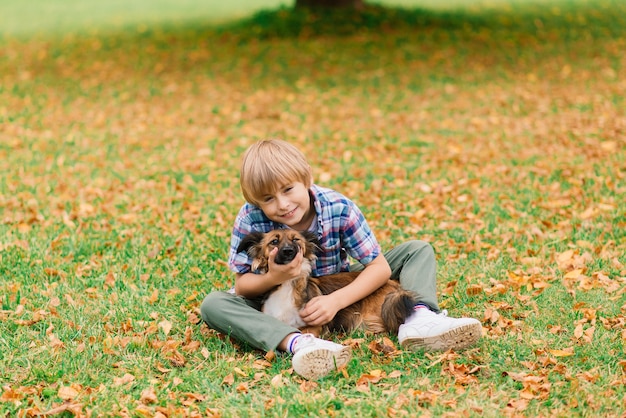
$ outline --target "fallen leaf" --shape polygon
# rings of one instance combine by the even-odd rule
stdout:
[[[583,326],[582,324],[578,324],[575,329],[574,334],[574,335],[576,339],[580,339],[582,337],[583,333]]]
[[[231,373],[224,377],[223,381],[222,379],[222,384],[225,385],[232,385],[234,382],[234,375]]]
[[[64,403],[56,407],[50,409],[46,411],[38,413],[32,415],[39,416],[43,416],[45,417],[58,415],[63,413],[67,411],[71,412],[74,416],[78,417],[83,416],[82,411],[83,407],[81,403],[68,402],[64,402]]]
[[[167,320],[164,320],[158,323],[158,327],[163,331],[165,335],[169,335],[170,332],[172,328],[172,324],[171,322]]]
[[[583,269],[575,269],[565,274],[564,277],[566,279],[577,279],[582,275],[583,271]]]
[[[576,353],[574,353],[574,349],[572,346],[571,348],[561,349],[552,349],[548,350],[549,353],[556,357],[565,357],[572,356]]]
[[[154,389],[155,388],[146,388],[141,392],[140,401],[144,404],[153,404],[157,402],[158,400],[156,393]]]
[[[137,405],[134,412],[139,416],[142,416],[148,418],[154,418],[152,410],[144,404],[139,404],[141,405]]]
[[[285,381],[282,375],[281,374],[277,374],[272,378],[270,382],[271,386],[276,387],[283,387],[285,383]]]
[[[3,387],[3,392],[1,396],[0,397],[0,402],[13,402],[21,400],[24,396],[25,395],[13,389],[7,385]]]
[[[152,293],[148,299],[148,303],[153,304],[157,302],[159,298],[159,293],[158,289],[154,289]]]
[[[474,284],[467,287],[466,292],[466,294],[471,296],[478,295],[484,292],[484,290],[483,286],[478,284]]]
[[[132,374],[126,373],[121,377],[117,378],[113,378],[113,385],[116,386],[121,386],[132,382],[136,379],[135,378]]]
[[[183,367],[186,363],[186,359],[181,353],[176,350],[172,350],[167,353],[166,357],[174,367]]]
[[[63,386],[59,388],[57,395],[60,398],[64,400],[71,400],[75,399],[78,395],[79,391],[70,386]]]
[[[318,383],[314,381],[304,380],[303,380],[300,385],[300,389],[303,393],[307,393],[319,387]]]

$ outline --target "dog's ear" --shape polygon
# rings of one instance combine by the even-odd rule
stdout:
[[[321,245],[316,233],[309,231],[305,231],[301,233],[310,245],[311,244],[314,250],[314,253],[318,254],[323,251],[322,250]]]
[[[261,232],[252,232],[244,237],[237,248],[237,253],[243,252],[247,252],[252,258],[256,258],[256,254],[252,254],[251,251],[254,252],[254,247],[258,245],[262,240],[265,234]]]

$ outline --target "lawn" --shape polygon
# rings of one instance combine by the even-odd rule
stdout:
[[[1,416],[406,416],[587,416],[618,417],[626,414],[626,17],[626,4],[616,0],[571,1],[545,5],[514,3],[484,8],[377,12],[343,26],[309,16],[267,12],[232,28],[207,25],[192,16],[173,21],[150,19],[143,23],[47,33],[5,31],[0,41],[0,412]],[[231,226],[242,199],[238,183],[239,158],[248,145],[266,136],[285,138],[307,153],[317,184],[337,189],[360,204],[384,248],[413,237],[430,241],[438,253],[440,302],[453,315],[480,318],[485,333],[476,347],[462,352],[414,353],[401,351],[395,335],[335,335],[332,339],[353,346],[353,359],[345,370],[313,383],[292,373],[289,356],[268,356],[211,331],[199,322],[199,304],[209,291],[231,287],[233,278],[225,265]]]

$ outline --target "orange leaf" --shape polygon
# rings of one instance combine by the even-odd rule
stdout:
[[[104,282],[107,287],[113,288],[115,285],[115,275],[113,274],[114,273],[109,271],[106,277]]]
[[[471,296],[481,294],[484,290],[482,285],[476,284],[474,285],[470,285],[466,290],[466,294]]]
[[[229,374],[223,379],[222,384],[227,385],[232,385],[234,382],[234,376],[231,372],[231,374]]]
[[[3,402],[18,401],[23,398],[23,394],[14,390],[7,386],[6,386],[2,388],[5,389],[0,397],[0,402]]]
[[[363,374],[357,381],[357,386],[365,385],[366,386],[370,383],[377,383],[381,380],[381,376],[379,374],[378,376],[373,374]]]
[[[591,343],[593,336],[595,332],[595,326],[593,326],[584,331],[584,335],[583,338],[587,343]]]
[[[127,373],[125,375],[120,378],[114,378],[113,381],[113,385],[116,386],[120,386],[129,383],[133,382],[136,378],[132,375]]]
[[[280,374],[276,374],[271,380],[271,386],[276,387],[283,387],[285,383],[283,376]]]
[[[67,400],[71,400],[76,398],[79,394],[78,390],[77,390],[70,386],[63,386],[59,388],[57,395],[60,398],[67,401]]]
[[[154,388],[147,388],[142,391],[141,395],[140,400],[143,404],[152,404],[157,402],[158,400],[157,396],[155,392]]]
[[[172,324],[170,321],[164,320],[160,322],[159,322],[158,326],[162,329],[165,335],[168,335],[170,332],[172,328]]]
[[[158,299],[159,295],[158,289],[155,289],[151,295],[148,299],[148,301],[150,304],[154,304]]]
[[[583,333],[583,324],[578,324],[575,329],[574,334],[574,335],[576,339],[580,339],[582,337]]]

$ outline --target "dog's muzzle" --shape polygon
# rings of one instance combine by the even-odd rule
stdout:
[[[300,249],[297,245],[288,244],[283,246],[279,249],[274,261],[277,264],[282,265],[290,263],[296,256]]]

